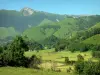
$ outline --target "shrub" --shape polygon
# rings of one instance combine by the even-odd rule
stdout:
[[[73,60],[69,60],[69,58],[67,57],[65,57],[65,64],[68,65],[72,65],[76,62]]]
[[[84,65],[85,65],[84,62],[82,62],[78,61],[77,63],[76,61],[75,67],[75,71],[79,74],[83,73]]]
[[[84,57],[83,56],[79,54],[78,56],[77,54],[77,57],[78,61],[84,61]]]
[[[82,62],[77,62],[75,65],[75,71],[80,75],[100,75],[100,62],[96,62],[88,61],[87,62],[81,61]]]
[[[67,57],[65,57],[65,64],[69,64],[69,58]]]
[[[29,60],[29,67],[32,68],[39,69],[38,64],[42,63],[41,62],[41,58],[36,57],[36,55],[33,55]]]
[[[93,51],[92,53],[92,57],[99,58],[100,58],[100,51]]]

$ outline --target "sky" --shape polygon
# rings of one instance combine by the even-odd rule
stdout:
[[[89,15],[100,14],[100,0],[0,0],[0,9],[14,10],[18,10],[18,11],[25,7],[27,7],[31,8],[35,10],[43,11],[52,13],[63,14],[78,15],[82,14],[83,15]]]

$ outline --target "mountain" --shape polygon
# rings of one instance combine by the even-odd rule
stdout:
[[[84,15],[86,16],[82,15],[64,15],[56,14],[40,11],[35,10],[27,7],[24,8],[19,11],[11,10],[0,10],[0,28],[1,26],[0,30],[6,33],[4,35],[0,34],[0,36],[5,36],[5,38],[9,36],[14,36],[16,35],[12,35],[17,33],[21,35],[26,36],[30,39],[32,39],[36,41],[41,41],[45,40],[45,39],[50,37],[53,36],[59,39],[70,39],[74,37],[79,36],[80,36],[80,32],[83,31],[83,32],[88,29],[95,25],[96,23],[100,22],[100,15]],[[8,32],[8,28],[10,27],[14,28],[12,32],[15,32],[11,34],[9,33]],[[90,37],[83,36],[80,38],[86,38],[85,39]],[[79,39],[80,37],[78,37]]]
[[[39,25],[44,19],[47,19],[51,21],[56,22],[56,19],[61,20],[65,19],[64,18],[64,15],[55,14],[41,11],[37,11],[27,7],[24,8],[19,11],[13,10],[0,10],[0,27],[14,27],[16,31],[18,31],[22,32],[30,27]]]
[[[26,7],[22,9],[21,8],[21,12],[22,12],[24,16],[29,16],[33,14],[34,14],[35,11],[33,9]]]
[[[87,16],[83,16],[78,18],[69,17],[65,18],[65,19],[58,22],[57,20],[57,22],[53,22],[47,19],[44,19],[39,25],[28,29],[23,32],[23,35],[27,35],[30,39],[33,39],[37,41],[43,40],[53,35],[58,38],[61,39],[68,39],[73,37],[76,36],[77,33],[79,33],[79,31],[83,31],[87,30],[87,29],[92,27],[93,26],[98,22],[100,22],[100,19],[98,20],[97,21],[98,17],[100,18],[100,16],[90,16],[86,17]],[[40,34],[41,37],[39,37]]]

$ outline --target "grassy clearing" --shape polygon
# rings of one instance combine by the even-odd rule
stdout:
[[[84,57],[84,58],[86,62],[89,58],[90,59],[94,60],[91,55],[91,51],[85,52],[81,52],[77,51],[73,53],[69,51],[68,51],[54,52],[54,49],[50,50],[42,50],[38,52],[34,51],[30,52],[26,52],[25,55],[25,56],[29,57],[33,55],[34,54],[38,56],[42,56],[42,60],[44,61],[40,66],[45,69],[51,69],[51,68],[53,64],[52,62],[56,62],[56,69],[60,69],[61,71],[66,72],[66,71],[70,66],[73,70],[74,68],[74,66],[70,65],[66,65],[64,64],[65,58],[63,57],[69,57],[69,60],[72,60],[77,61],[77,55],[80,54]]]
[[[38,52],[33,51],[31,52],[27,52],[26,51],[25,56],[29,57],[33,55],[34,54],[38,56],[42,56],[42,59],[45,60],[50,60],[60,62],[64,62],[64,58],[62,57],[69,57],[70,60],[75,60],[76,62],[77,58],[77,55],[80,54],[84,56],[85,60],[87,60],[92,57],[91,55],[91,51],[85,52],[80,52],[78,51],[73,53],[69,51],[55,52],[54,53],[54,49],[50,50],[42,50]],[[85,55],[86,55],[86,56],[85,57]]]
[[[65,72],[55,72],[44,70],[45,71],[31,69],[24,68],[10,67],[1,67],[0,70],[0,75],[72,75],[72,74]]]

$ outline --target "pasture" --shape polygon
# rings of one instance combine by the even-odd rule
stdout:
[[[0,75],[71,75],[71,74],[64,72],[58,72],[60,73],[51,71],[44,70],[44,71],[32,69],[27,68],[15,67],[1,67],[0,70]]]
[[[77,55],[81,54],[84,58],[85,62],[86,61],[90,59],[94,60],[94,61],[96,60],[92,58],[91,51],[85,52],[81,52],[77,51],[73,53],[69,51],[67,51],[55,52],[54,49],[50,49],[52,50],[40,50],[39,52],[35,51],[25,52],[25,56],[28,57],[33,56],[31,55],[41,56],[41,57],[43,61],[41,65],[38,65],[41,67],[45,69],[51,69],[53,65],[54,67],[55,65],[55,69],[59,69],[64,72],[66,72],[66,71],[69,67],[73,69],[74,69],[74,65],[65,65],[64,61],[65,63],[65,57],[69,57],[69,60],[76,61],[77,61]]]

